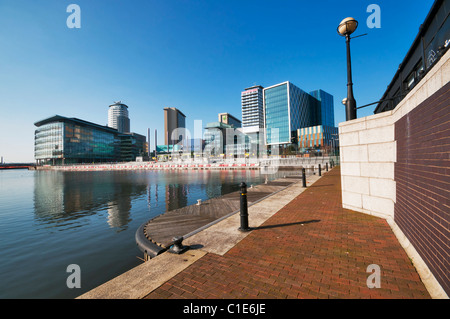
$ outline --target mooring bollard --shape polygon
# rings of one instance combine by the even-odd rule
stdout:
[[[173,243],[174,244],[170,247],[169,252],[176,254],[180,254],[184,252],[189,249],[189,246],[184,246],[182,243],[182,242],[184,238],[181,236],[177,236],[172,239]]]
[[[240,226],[239,230],[245,232],[245,231],[249,231],[250,229],[248,225],[248,215],[247,194],[247,186],[245,182],[240,183]]]
[[[303,186],[304,188],[308,187],[306,185],[306,177],[305,168],[302,168],[302,178]]]
[[[319,177],[320,175],[321,177],[321,164],[318,164]]]

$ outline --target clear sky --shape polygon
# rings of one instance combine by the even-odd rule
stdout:
[[[6,162],[34,162],[34,122],[56,114],[68,117],[75,117],[103,125],[107,124],[108,105],[120,100],[129,106],[131,131],[144,135],[151,129],[151,148],[154,149],[154,129],[159,130],[159,143],[163,144],[163,107],[177,107],[186,115],[187,128],[192,131],[194,120],[202,120],[204,124],[217,120],[217,113],[228,112],[241,119],[240,93],[243,89],[256,84],[267,87],[287,80],[307,92],[317,89],[326,91],[334,96],[336,126],[345,119],[345,110],[340,101],[346,96],[346,61],[345,40],[337,34],[336,28],[343,18],[350,16],[359,21],[359,26],[354,35],[369,34],[351,41],[354,90],[355,98],[359,106],[379,100],[411,45],[434,0],[349,0],[345,1],[263,0],[53,0],[0,0],[0,154]],[[65,10],[73,2],[81,7],[81,28],[68,28],[66,22],[70,14]],[[368,28],[366,21],[371,13],[366,11],[369,4],[377,4],[381,10],[381,28]],[[358,118],[373,114],[374,106],[358,110]]]

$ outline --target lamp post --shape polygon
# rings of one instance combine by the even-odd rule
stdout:
[[[350,35],[357,29],[358,23],[354,18],[348,17],[341,21],[337,29],[338,33],[342,36],[345,36],[346,40],[347,54],[347,98],[345,102],[346,108],[346,119],[347,121],[351,120],[356,119],[356,102],[353,95],[353,90],[352,75],[351,66],[350,43]]]

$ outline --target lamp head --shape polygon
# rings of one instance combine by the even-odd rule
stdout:
[[[354,18],[350,17],[349,17],[342,20],[337,29],[338,33],[343,36],[346,36],[351,34],[357,29],[358,23]]]

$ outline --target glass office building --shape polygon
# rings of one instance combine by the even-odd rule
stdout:
[[[145,136],[140,135],[133,133],[121,134],[115,129],[75,118],[68,118],[57,115],[35,123],[36,128],[35,133],[35,158],[38,164],[45,164],[54,165],[78,163],[110,162],[135,160],[136,156],[142,154],[145,143]]]
[[[319,110],[321,105],[319,101],[315,98],[289,82],[284,82],[264,89],[264,106],[265,136],[266,144],[270,145],[291,144],[297,137],[297,130],[303,127],[307,127],[320,124]]]
[[[324,91],[319,89],[308,93],[315,98],[320,101],[320,107],[318,110],[318,117],[320,120],[320,124],[324,126],[335,127],[334,114],[334,103],[332,95]]]

